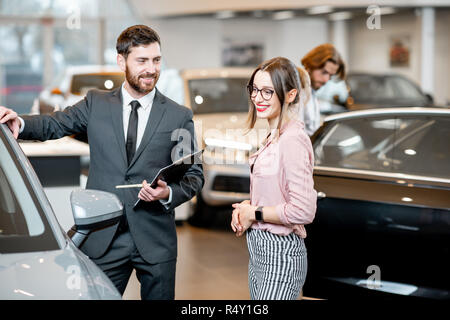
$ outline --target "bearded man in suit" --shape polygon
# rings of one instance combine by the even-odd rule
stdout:
[[[177,252],[177,240],[174,213],[174,208],[189,200],[202,189],[204,178],[201,164],[194,164],[178,181],[167,183],[160,180],[156,188],[151,188],[146,179],[155,176],[159,169],[173,162],[179,153],[196,151],[196,142],[191,110],[174,102],[159,92],[156,86],[160,73],[162,55],[160,38],[154,30],[144,25],[136,25],[125,29],[117,39],[117,63],[126,76],[122,86],[112,91],[90,90],[83,99],[74,105],[48,115],[19,116],[11,109],[0,107],[0,123],[7,123],[16,138],[42,140],[55,139],[74,134],[87,134],[90,150],[90,164],[87,188],[115,193],[124,204],[124,215],[119,224],[91,233],[80,249],[92,259],[109,277],[122,295],[134,268],[141,285],[141,299],[175,299],[175,276]],[[133,188],[115,189],[116,185],[143,183],[141,190]],[[140,203],[133,206],[139,197]]]

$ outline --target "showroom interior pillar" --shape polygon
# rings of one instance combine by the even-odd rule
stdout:
[[[332,22],[331,29],[331,39],[332,43],[336,48],[340,54],[345,63],[345,64],[349,65],[349,59],[348,48],[349,46],[348,41],[348,37],[349,29],[347,20],[337,20]]]
[[[435,9],[427,7],[422,9],[421,37],[422,41],[421,48],[421,85],[424,92],[429,94],[434,95],[434,87],[435,65],[434,61],[435,53]]]
[[[54,38],[54,19],[47,17],[41,20],[43,28],[42,46],[43,56],[43,85],[48,86],[52,83],[53,77],[53,60]]]

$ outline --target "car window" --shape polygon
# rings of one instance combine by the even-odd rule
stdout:
[[[315,165],[343,168],[348,168],[365,170],[382,171],[390,170],[391,163],[387,156],[379,157],[379,153],[385,146],[390,144],[394,136],[396,124],[395,119],[350,119],[336,122],[314,142],[315,161]]]
[[[124,79],[124,75],[121,73],[116,74],[112,73],[108,74],[106,73],[104,74],[78,74],[73,76],[71,86],[71,93],[78,95],[85,95],[88,90],[95,89],[110,90],[114,89],[118,87],[123,83]]]
[[[450,136],[450,119],[429,117],[423,119],[411,118],[398,118],[398,129],[396,135],[396,140],[393,147],[386,150],[386,156],[392,159],[393,170],[403,173],[426,176],[431,176],[441,178],[450,179],[450,150],[449,146]]]
[[[405,79],[398,77],[386,77],[386,87],[391,87],[393,91],[393,98],[414,100],[419,99],[425,100],[423,96],[414,85]]]
[[[190,101],[194,114],[216,113],[225,112],[248,112],[248,95],[246,89],[248,78],[217,78],[215,79],[199,79],[189,80],[188,85],[189,89]]]
[[[17,159],[8,144],[8,140],[1,134],[3,133],[0,129],[0,239],[0,253],[39,251],[49,250],[57,248],[57,244],[53,234],[43,213],[35,198],[35,194],[31,191],[31,187],[24,172],[20,166]]]
[[[369,76],[361,75],[356,76],[351,76],[348,78],[348,82],[351,89],[351,94],[355,101],[362,101],[373,100],[381,97],[386,98],[392,98],[394,93],[392,87],[386,87],[384,82],[382,78],[378,77]]]

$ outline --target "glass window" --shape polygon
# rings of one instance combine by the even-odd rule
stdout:
[[[368,119],[351,119],[337,122],[314,143],[315,159],[315,165],[324,166],[401,173],[415,175],[439,177],[450,179],[450,119],[431,117],[400,117],[402,118]]]
[[[32,199],[22,178],[7,150],[5,146],[1,143],[0,148],[0,199],[3,201],[0,201],[0,235],[22,235],[35,236],[43,233],[44,227],[41,219]]]
[[[423,96],[413,84],[406,80],[400,77],[387,77],[386,80],[386,87],[392,87],[394,92],[393,97],[401,99],[420,99],[424,100]]]
[[[429,117],[424,119],[406,118],[398,119],[398,130],[394,146],[385,150],[387,157],[392,158],[393,168],[394,171],[402,173],[450,179],[450,150],[449,146],[450,136],[450,119],[436,118]]]
[[[380,171],[386,171],[391,169],[392,165],[391,160],[385,154],[381,156],[380,151],[392,142],[394,138],[396,123],[395,119],[375,119],[351,119],[337,122],[315,142],[314,146],[315,158],[315,164],[319,166],[324,166]]]
[[[51,250],[59,248],[57,244],[51,229],[41,208],[38,203],[25,174],[17,161],[16,157],[12,156],[11,149],[8,145],[7,138],[1,135],[4,131],[0,130],[0,253],[26,252]]]
[[[248,112],[248,94],[246,88],[248,79],[244,78],[219,78],[215,79],[198,79],[189,81],[190,98],[193,111],[196,114],[226,112]]]
[[[34,100],[38,97],[42,87],[42,64],[37,61],[40,52],[42,52],[42,34],[43,28],[39,25],[28,25],[0,24],[0,53],[0,104],[11,108],[20,114],[25,113],[29,113]]]

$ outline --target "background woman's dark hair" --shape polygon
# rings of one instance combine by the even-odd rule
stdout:
[[[255,69],[250,78],[248,84],[249,86],[253,86],[255,74],[259,71],[264,71],[269,73],[274,87],[275,93],[280,101],[281,107],[280,119],[277,128],[280,129],[284,114],[286,112],[285,101],[285,97],[286,93],[293,89],[297,89],[297,95],[290,105],[297,104],[299,101],[299,96],[301,85],[297,68],[289,59],[282,57],[276,57],[263,62]],[[248,123],[249,129],[253,128],[257,118],[255,108],[250,98],[249,99],[249,112]]]
[[[117,40],[116,47],[117,53],[122,55],[126,59],[132,47],[135,47],[143,45],[148,45],[152,43],[156,42],[161,45],[159,36],[156,31],[149,27],[145,25],[134,25],[124,30],[120,35]]]

